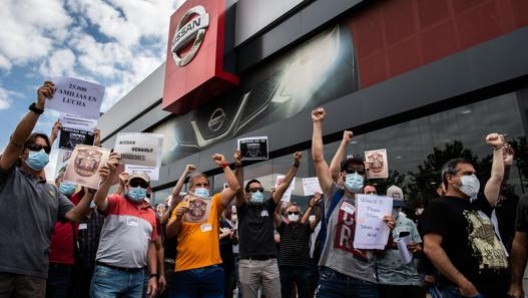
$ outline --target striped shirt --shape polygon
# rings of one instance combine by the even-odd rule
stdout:
[[[314,265],[310,255],[310,248],[309,243],[312,230],[309,223],[299,224],[290,224],[282,223],[277,229],[280,235],[279,262],[279,266],[298,266],[312,268]]]

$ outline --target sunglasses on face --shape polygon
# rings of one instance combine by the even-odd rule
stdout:
[[[133,180],[129,182],[129,186],[133,188],[140,187],[146,189],[149,187],[149,184],[142,180]]]
[[[51,149],[50,147],[37,144],[33,143],[35,144],[32,144],[27,147],[30,151],[34,151],[37,152],[42,150],[43,149],[48,154],[50,153]]]
[[[351,174],[356,172],[360,175],[364,175],[365,173],[365,168],[363,167],[351,167],[349,168],[348,168],[344,171],[348,174]]]
[[[288,215],[298,215],[301,213],[299,212],[287,212]]]
[[[253,193],[254,193],[258,191],[263,192],[264,190],[262,187],[260,188],[252,188],[248,190]]]

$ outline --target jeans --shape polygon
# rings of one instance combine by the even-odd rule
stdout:
[[[112,268],[102,265],[97,265],[95,268],[90,290],[90,298],[110,298],[114,297],[127,298],[141,298],[143,294],[145,275],[145,270],[141,269],[128,271]]]
[[[239,272],[242,295],[243,298],[257,298],[259,286],[262,285],[263,295],[268,298],[280,297],[281,293],[280,275],[279,274],[277,259],[275,258],[266,260],[244,259],[239,259]]]
[[[455,286],[446,286],[448,287],[444,287],[441,289],[440,290],[443,298],[465,298],[469,296],[463,296],[462,296],[459,291],[459,288]],[[475,295],[477,296],[470,296],[472,298],[484,298],[486,297],[480,294]],[[497,298],[495,297],[488,297],[491,298]]]
[[[46,290],[46,298],[68,298],[68,293],[71,280],[72,279],[73,265],[66,265],[54,263],[50,263],[49,266],[47,283]]]
[[[280,266],[280,276],[282,297],[290,297],[292,289],[296,284],[297,286],[298,298],[308,298],[312,297],[310,289],[311,285],[312,269],[307,267],[295,266]]]
[[[224,298],[224,272],[222,268],[216,265],[206,267],[176,272],[173,276],[173,283],[171,286],[172,290],[169,296],[171,298]]]
[[[426,298],[426,289],[421,286],[415,285],[395,285],[382,284],[378,285],[379,289],[379,294],[381,298]]]
[[[315,293],[315,297],[320,298],[377,298],[379,297],[377,284],[373,283],[345,275],[326,267],[321,267],[320,272],[319,284]]]

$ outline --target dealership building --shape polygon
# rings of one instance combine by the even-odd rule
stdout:
[[[168,195],[187,164],[195,164],[199,171],[209,174],[214,190],[220,190],[225,182],[224,175],[210,157],[215,153],[222,153],[231,162],[239,138],[268,136],[269,160],[247,163],[244,179],[259,179],[268,191],[279,175],[285,174],[293,162],[292,153],[302,150],[303,158],[296,178],[292,200],[306,205],[301,179],[316,176],[310,152],[312,131],[311,110],[320,106],[328,112],[323,125],[326,159],[329,163],[342,138],[343,130],[351,129],[355,135],[346,153],[363,155],[366,150],[386,149],[389,172],[389,180],[379,179],[370,181],[379,186],[378,192],[383,193],[388,184],[397,183],[404,188],[407,197],[428,199],[439,181],[438,164],[460,153],[471,157],[488,176],[491,151],[484,138],[490,132],[504,133],[507,139],[525,149],[528,128],[528,1],[517,0],[245,0],[233,1],[188,0],[172,15],[165,62],[103,115],[99,122],[105,147],[112,148],[118,132],[149,132],[163,134],[163,158],[158,181],[153,181],[154,201],[159,203]],[[511,169],[508,182],[518,195],[523,193],[528,181],[523,169],[525,153],[521,152]]]

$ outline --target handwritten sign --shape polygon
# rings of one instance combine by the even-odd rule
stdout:
[[[46,107],[58,111],[69,114],[83,116],[81,117],[92,119],[98,119],[100,116],[100,111],[105,91],[105,87],[97,84],[73,78],[65,77],[53,79],[55,86],[55,96],[46,102]]]
[[[357,205],[356,226],[354,243],[354,247],[358,249],[383,249],[387,243],[390,231],[389,228],[383,220],[384,215],[391,215],[392,209],[392,198],[387,197],[359,194],[361,195],[357,195]]]
[[[161,167],[161,160],[163,139],[163,135],[159,134],[145,133],[118,133],[114,147],[114,151],[118,152],[121,156],[121,164],[146,166],[153,167]]]
[[[268,137],[264,136],[265,137],[254,137],[238,139],[237,142],[237,148],[241,151],[242,159],[245,160],[265,160],[269,159],[268,144]]]
[[[292,191],[294,190],[295,182],[295,176],[292,180],[292,181],[288,187],[285,191],[281,199],[281,201],[286,202],[290,202],[291,198]],[[275,186],[276,190],[283,181],[285,177],[284,175],[278,175],[276,181]]]
[[[388,166],[387,149],[378,149],[376,150],[365,151],[365,160],[369,165],[369,170],[367,173],[368,179],[384,179],[388,178]]]
[[[110,152],[108,149],[95,146],[77,145],[68,161],[68,165],[65,173],[63,177],[64,181],[94,189],[98,188],[100,180],[98,169],[107,162]]]
[[[130,174],[139,173],[145,173],[150,177],[151,181],[158,181],[159,179],[159,167],[149,167],[145,166],[131,165],[125,164],[124,169],[125,172]]]
[[[311,196],[316,192],[320,193],[318,194],[323,194],[322,190],[317,177],[309,177],[307,178],[302,178],[302,184],[305,197],[306,196]]]

